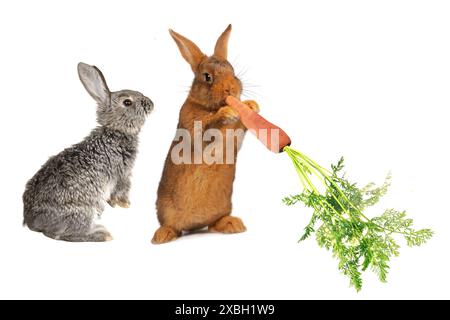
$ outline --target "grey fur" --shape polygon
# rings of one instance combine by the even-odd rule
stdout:
[[[96,128],[81,142],[50,158],[27,184],[23,195],[24,209],[24,224],[34,231],[41,232],[53,239],[77,242],[90,241],[105,241],[113,239],[105,227],[95,224],[95,218],[103,213],[105,204],[126,206],[129,202],[130,178],[138,146],[138,135],[147,115],[153,110],[153,101],[136,91],[124,90],[111,93],[101,72],[95,67],[79,62],[78,69],[79,77],[87,91],[98,103],[97,120],[100,125]],[[124,106],[125,99],[133,101],[131,106]]]

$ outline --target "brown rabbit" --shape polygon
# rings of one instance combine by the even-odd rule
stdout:
[[[224,141],[224,149],[228,143],[234,143],[232,149],[234,162],[230,164],[221,164],[217,163],[209,164],[203,162],[199,164],[175,164],[171,158],[172,150],[176,144],[174,140],[169,151],[158,190],[157,209],[158,218],[161,226],[155,233],[152,242],[156,245],[174,240],[184,232],[199,229],[208,226],[209,231],[225,233],[237,233],[244,232],[246,228],[240,218],[230,216],[232,208],[231,197],[236,168],[235,163],[238,150],[240,146],[236,141],[243,137],[245,129],[234,110],[225,104],[225,100],[228,95],[240,98],[242,87],[241,81],[236,77],[233,67],[227,60],[227,47],[231,29],[230,24],[217,41],[213,57],[208,57],[190,40],[171,30],[169,31],[185,60],[190,64],[195,76],[190,92],[180,111],[178,129],[187,129],[193,137],[194,127],[194,121],[201,121],[201,130],[218,129],[223,133],[228,129],[241,129],[242,137],[235,136]],[[249,108],[259,111],[258,105],[253,101],[245,101]],[[191,153],[195,147],[191,145]]]

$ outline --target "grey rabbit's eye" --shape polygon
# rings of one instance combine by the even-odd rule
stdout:
[[[127,107],[131,106],[132,105],[132,101],[130,99],[126,99],[123,101],[123,105]]]
[[[211,83],[212,81],[212,76],[208,73],[204,73],[203,75],[206,82]]]

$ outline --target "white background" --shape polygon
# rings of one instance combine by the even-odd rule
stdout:
[[[449,298],[449,172],[450,44],[450,8],[447,1],[176,1],[78,1],[2,1],[0,5],[1,48],[0,52],[1,130],[0,298],[113,298],[186,299],[225,298],[286,299],[334,298],[353,299],[404,298]],[[254,93],[267,119],[282,126],[292,137],[293,145],[325,166],[345,155],[348,177],[363,184],[371,181],[380,182],[390,169],[393,174],[393,188],[372,214],[379,214],[387,207],[406,209],[418,227],[431,227],[436,236],[424,247],[409,249],[401,238],[401,256],[393,259],[387,284],[381,284],[371,272],[365,274],[363,292],[356,293],[337,269],[337,262],[312,239],[298,245],[297,241],[312,212],[300,206],[286,208],[281,202],[282,197],[300,191],[299,181],[286,155],[271,154],[252,136],[247,137],[239,157],[234,194],[234,213],[246,222],[248,232],[238,235],[199,234],[185,237],[171,244],[155,246],[149,242],[158,225],[154,205],[161,171],[192,76],[190,69],[167,32],[169,27],[192,39],[207,53],[212,52],[216,39],[229,23],[234,24],[228,53],[237,71],[245,72],[244,81]],[[50,156],[79,141],[95,126],[95,104],[79,82],[75,67],[79,61],[97,65],[103,71],[112,91],[127,88],[141,91],[155,101],[155,109],[141,134],[140,152],[135,166],[130,210],[106,208],[102,222],[116,238],[110,243],[68,243],[55,241],[22,227],[22,194],[26,182]]]

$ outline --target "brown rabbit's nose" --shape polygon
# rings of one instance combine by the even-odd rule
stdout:
[[[225,88],[224,93],[227,95],[234,95],[235,91],[235,87],[233,86],[229,86],[231,87]]]

